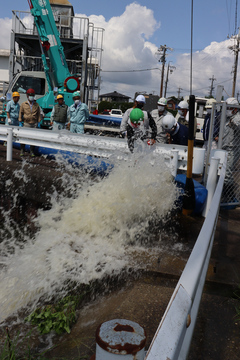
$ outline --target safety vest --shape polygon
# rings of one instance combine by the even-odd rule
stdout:
[[[65,104],[62,105],[56,104],[54,110],[53,121],[62,123],[66,123],[67,121],[67,114],[68,106]]]

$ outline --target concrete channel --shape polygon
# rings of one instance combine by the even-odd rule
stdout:
[[[139,264],[138,271],[128,275],[122,281],[110,283],[107,289],[102,289],[97,296],[93,297],[78,310],[78,318],[69,335],[55,336],[51,338],[53,348],[46,352],[45,359],[90,359],[95,354],[95,332],[100,323],[113,319],[126,319],[137,322],[146,330],[147,336],[146,350],[148,348],[171,296],[174,288],[188,258],[202,224],[204,218],[184,217],[180,214],[177,218],[179,239],[184,246],[178,253],[172,254],[169,250],[142,255],[136,254],[135,262]],[[240,306],[240,293],[238,289],[240,282],[240,207],[233,210],[221,210],[218,221],[213,250],[194,334],[188,360],[224,360],[228,359],[235,360],[240,359],[240,320],[236,318],[236,308]],[[53,160],[47,160],[39,157],[31,158],[26,157],[23,161],[31,163],[28,175],[33,179],[32,184],[42,184],[42,188],[37,190],[33,188],[24,190],[24,196],[33,203],[39,202],[39,194],[41,194],[41,201],[47,205],[48,200],[44,190],[47,185],[50,189],[54,180],[59,178],[59,170]],[[6,162],[6,148],[0,144],[0,183],[2,187],[13,171],[22,167],[23,160],[19,155],[19,151],[13,149],[13,162]],[[45,348],[49,339],[47,336],[36,337],[34,332],[34,344],[40,350]],[[61,181],[57,185],[61,190]]]

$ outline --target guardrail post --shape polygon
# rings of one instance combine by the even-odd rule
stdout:
[[[210,166],[208,175],[206,189],[208,190],[208,194],[206,204],[202,214],[205,218],[209,208],[216,188],[217,182],[218,172],[218,168],[220,160],[219,158],[212,157],[210,162]]]
[[[177,174],[178,164],[178,157],[179,151],[177,150],[171,150],[170,161],[170,169],[171,173],[175,178]]]
[[[12,150],[13,134],[13,130],[12,128],[8,128],[7,131],[8,131],[7,134],[7,147],[6,160],[8,161],[12,161]]]

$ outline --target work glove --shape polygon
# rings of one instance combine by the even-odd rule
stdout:
[[[23,122],[19,122],[19,127],[23,127]]]
[[[149,139],[147,142],[148,146],[149,144],[150,146],[155,144],[157,142],[153,139]]]
[[[119,137],[121,138],[125,138],[127,134],[127,131],[123,131],[122,133],[121,131]]]
[[[38,122],[37,127],[37,128],[41,128],[41,126],[40,122]]]

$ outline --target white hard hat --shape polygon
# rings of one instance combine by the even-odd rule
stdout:
[[[171,130],[173,126],[175,126],[177,122],[173,115],[172,114],[168,114],[164,116],[162,121],[162,125],[165,130]]]
[[[166,106],[167,104],[167,99],[163,97],[159,99],[157,103],[159,105],[161,105]]]
[[[216,101],[216,100],[212,98],[211,98],[207,100],[206,103],[205,108],[207,109],[211,109],[212,108],[212,104],[217,102]]]
[[[228,105],[239,105],[239,104],[236,98],[232,97],[231,97],[227,99],[226,102]]]
[[[144,96],[142,95],[138,95],[135,100],[135,101],[140,102],[141,102],[145,103],[146,101]]]
[[[182,101],[178,104],[178,108],[184,109],[188,109],[189,107],[188,108],[188,103],[186,101]]]

